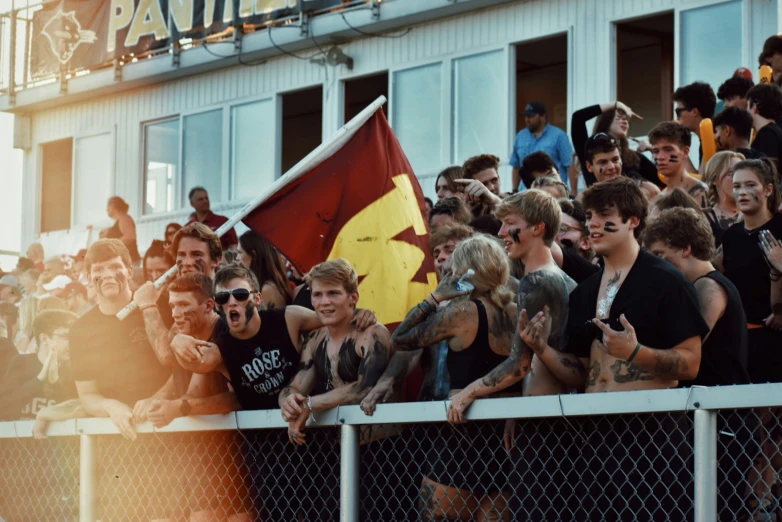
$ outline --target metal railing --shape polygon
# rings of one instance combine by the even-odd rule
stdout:
[[[779,520],[782,421],[774,407],[782,405],[782,384],[480,400],[469,409],[468,424],[455,426],[445,423],[448,402],[381,404],[370,418],[356,406],[342,407],[317,415],[318,422],[306,428],[307,445],[290,444],[279,410],[238,412],[227,415],[180,418],[158,431],[147,423],[137,426],[137,440],[123,440],[109,419],[80,419],[50,424],[47,441],[32,439],[33,421],[0,422],[0,516],[8,522],[68,520],[98,521],[199,520],[327,521],[390,520],[621,520],[731,520]],[[503,435],[507,418],[518,419],[512,437]],[[504,438],[514,441],[510,452],[505,449]]]

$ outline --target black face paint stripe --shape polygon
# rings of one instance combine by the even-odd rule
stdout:
[[[520,241],[519,236],[521,230],[519,229],[511,229],[510,231],[509,229],[509,234],[513,240],[517,245]]]
[[[673,155],[673,154],[669,156],[669,162],[672,163],[677,163],[679,162],[679,158],[677,155]]]
[[[606,221],[603,228],[605,232],[610,233],[614,233],[618,231],[616,223],[615,223],[611,221]]]

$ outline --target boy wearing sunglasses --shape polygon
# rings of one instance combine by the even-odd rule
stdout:
[[[220,372],[230,380],[242,410],[275,409],[278,405],[277,398],[280,392],[293,378],[298,368],[301,347],[300,336],[323,325],[315,312],[298,306],[289,306],[281,309],[261,310],[262,297],[257,279],[249,269],[240,265],[228,265],[217,272],[214,283],[216,309],[221,318],[212,337],[213,342],[201,341],[183,334],[177,335],[171,344],[178,361],[186,370],[198,373]],[[355,315],[359,330],[377,322],[373,314],[365,312]]]
[[[707,195],[707,186],[687,173],[687,167],[691,142],[690,130],[682,124],[675,122],[662,122],[655,126],[649,133],[649,138],[655,163],[660,174],[665,177],[666,187],[661,193],[659,197],[667,196],[677,189],[682,190],[695,200],[703,208],[708,207]]]

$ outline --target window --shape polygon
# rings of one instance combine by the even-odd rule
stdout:
[[[274,131],[276,127],[275,120],[274,104],[271,99],[232,107],[231,121],[231,139],[233,187],[232,199],[240,199],[253,197],[275,180],[275,140]]]
[[[281,96],[282,109],[281,130],[281,174],[284,174],[308,154],[322,143],[323,111],[323,90],[321,86],[311,88],[287,93]]]
[[[435,171],[442,167],[441,148],[442,142],[441,127],[442,71],[441,62],[421,67],[399,71],[394,74],[393,97],[391,109],[394,130],[414,170],[419,176],[427,172]]]
[[[222,157],[223,149],[222,136],[223,130],[222,109],[183,117],[183,164],[182,207],[189,205],[188,196],[190,189],[196,186],[204,187],[209,194],[211,201],[218,202],[229,199],[223,195],[222,184]]]
[[[506,142],[503,113],[505,109],[503,51],[495,51],[487,53],[474,55],[454,60],[453,67],[454,133],[454,159],[457,164],[461,164],[469,157],[484,153],[491,153],[503,157],[508,153],[504,150]]]
[[[99,224],[109,220],[106,211],[106,203],[112,195],[114,171],[112,160],[112,152],[114,148],[113,137],[112,133],[105,133],[92,136],[83,137],[75,139],[75,171],[73,191],[73,213],[72,226],[83,226]]]
[[[167,212],[175,210],[175,190],[179,167],[179,141],[180,123],[179,118],[163,122],[144,124],[144,214]]]
[[[732,76],[735,70],[743,64],[742,1],[738,0],[681,12],[680,34],[681,38],[681,71],[679,84],[683,86],[696,81],[708,82],[716,92],[720,84]]]

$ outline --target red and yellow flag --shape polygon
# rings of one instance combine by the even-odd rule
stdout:
[[[409,310],[437,286],[433,261],[428,249],[428,231],[423,217],[424,197],[416,177],[382,111],[377,111],[338,151],[296,180],[285,186],[245,217],[243,223],[272,242],[303,274],[321,261],[342,257],[350,262],[359,276],[359,307],[373,310],[381,323],[393,327],[403,320]]]

